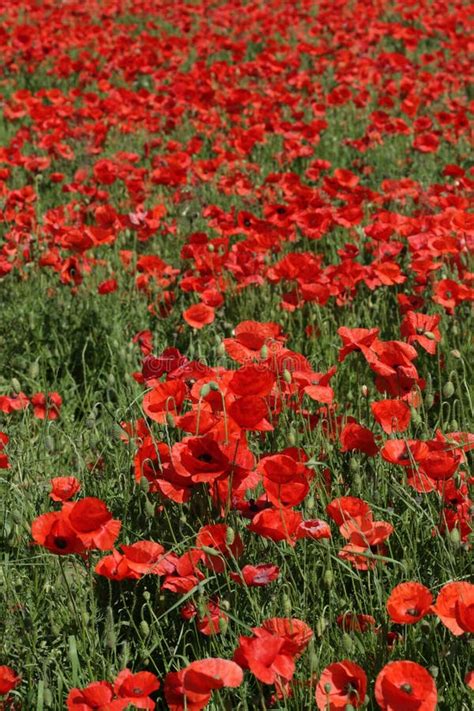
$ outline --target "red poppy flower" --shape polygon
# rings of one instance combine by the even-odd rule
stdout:
[[[223,572],[226,566],[224,558],[232,557],[237,560],[243,551],[243,544],[239,535],[234,533],[226,524],[215,524],[201,527],[196,538],[196,548],[203,549],[204,557],[204,565],[215,572]]]
[[[339,627],[340,627],[346,632],[358,632],[363,633],[369,630],[373,630],[376,626],[376,621],[373,616],[364,614],[355,614],[348,612],[338,616],[336,621]]]
[[[121,711],[125,709],[129,703],[126,699],[114,700],[114,692],[111,684],[105,681],[93,682],[83,689],[75,688],[70,690],[67,699],[67,711]]]
[[[172,380],[158,384],[153,389],[146,393],[143,400],[143,410],[151,419],[161,424],[165,423],[168,415],[178,416],[187,393],[186,386],[179,380]]]
[[[375,698],[382,711],[434,711],[437,704],[437,692],[434,680],[426,669],[413,661],[394,661],[387,664],[377,676],[375,684]]]
[[[80,553],[85,550],[85,546],[75,530],[71,526],[69,522],[64,516],[62,512],[51,512],[38,516],[32,523],[32,536],[35,543],[43,546],[52,552],[60,555],[64,555],[72,553]]]
[[[31,401],[35,417],[42,419],[56,420],[59,416],[59,412],[62,404],[62,397],[56,392],[51,392],[47,394],[37,393],[31,397]]]
[[[432,611],[440,618],[443,623],[454,635],[459,636],[466,632],[474,633],[474,585],[470,583],[461,581],[449,583],[443,586],[439,593],[436,603],[432,607]]]
[[[167,557],[164,547],[160,544],[153,541],[143,540],[130,545],[124,545],[120,546],[122,552],[126,563],[129,570],[141,576],[147,574],[152,574],[161,576],[172,573],[175,566]]]
[[[238,584],[244,584],[251,587],[253,586],[258,587],[265,586],[278,579],[280,572],[280,570],[278,566],[271,564],[259,564],[255,566],[251,565],[244,566],[239,573],[230,573],[230,577]]]
[[[114,279],[110,279],[102,282],[98,285],[97,290],[98,294],[103,295],[111,293],[118,289],[118,282]]]
[[[10,396],[0,395],[0,411],[5,413],[10,414],[15,411],[19,411],[28,407],[30,402],[27,396],[22,392],[21,392],[16,395]]]
[[[256,514],[253,518],[252,523],[248,526],[249,530],[263,537],[276,541],[286,540],[291,545],[295,545],[297,538],[298,527],[302,521],[302,517],[301,513],[290,509],[265,509]]]
[[[350,705],[357,709],[364,703],[367,687],[367,676],[362,668],[349,660],[345,660],[331,664],[323,670],[317,686],[315,695],[317,707],[321,711],[341,711]]]
[[[325,507],[328,514],[336,524],[336,525],[341,526],[344,522],[361,517],[366,517],[371,516],[371,511],[369,505],[361,499],[354,497],[348,496],[334,499]]]
[[[412,311],[407,311],[401,324],[400,329],[401,335],[405,337],[409,343],[417,343],[426,351],[433,356],[436,352],[436,345],[441,339],[441,335],[438,327],[440,320],[440,316],[436,315],[432,316]]]
[[[467,685],[469,689],[474,690],[474,670],[468,672],[465,676],[464,681],[466,685]]]
[[[212,690],[227,687],[236,688],[243,682],[243,670],[234,662],[218,658],[208,658],[193,662],[179,672],[172,672],[167,675],[164,684],[164,695],[170,711],[200,711],[207,705],[211,698]]]
[[[148,697],[160,688],[160,683],[156,676],[150,672],[144,671],[136,673],[132,673],[129,669],[123,669],[117,676],[113,686],[114,692],[119,698],[124,699],[131,705],[137,708],[144,709],[155,709],[155,702]]]
[[[236,361],[244,364],[256,360],[265,360],[266,356],[262,356],[262,348],[265,344],[271,352],[277,352],[281,347],[281,343],[287,339],[282,335],[280,326],[272,322],[264,323],[253,321],[244,321],[237,325],[234,330],[234,338],[227,338],[222,341],[228,355]]]
[[[0,695],[4,695],[7,694],[21,683],[21,677],[11,668],[5,665],[0,666]]]
[[[433,600],[433,596],[427,587],[417,582],[406,582],[398,585],[392,590],[386,604],[387,610],[391,620],[396,623],[401,624],[412,624],[417,622],[428,614]]]
[[[312,519],[308,520],[305,520],[300,523],[297,530],[297,539],[308,538],[318,540],[323,538],[327,539],[331,537],[331,531],[329,525],[325,521],[318,519]]]
[[[262,628],[277,636],[283,637],[287,641],[286,650],[296,658],[302,655],[313,636],[311,628],[304,622],[296,618],[285,618],[272,618],[265,620],[262,624]]]
[[[61,501],[63,502],[68,500],[78,493],[81,487],[80,483],[76,477],[70,476],[72,477],[56,477],[51,480],[51,487],[50,498],[54,501],[58,502]]]
[[[390,400],[388,399],[372,403],[371,408],[373,414],[377,422],[387,434],[392,434],[398,432],[403,432],[408,428],[411,417],[410,407],[403,400]]]
[[[215,318],[215,310],[210,306],[203,303],[199,303],[192,306],[183,312],[183,318],[190,326],[197,329],[201,329],[205,326],[211,324]]]
[[[121,525],[120,521],[112,518],[112,515],[103,501],[94,497],[87,497],[74,503],[69,502],[64,505],[62,513],[67,519],[68,523],[76,533],[85,547],[89,549],[94,548],[101,550],[108,550],[112,548],[120,531]]]
[[[344,452],[349,451],[360,451],[370,456],[375,456],[378,451],[378,447],[375,441],[375,438],[371,430],[355,422],[352,422],[345,425],[340,435],[341,450]]]
[[[273,684],[278,680],[291,680],[294,674],[295,666],[293,655],[289,650],[287,640],[283,637],[274,634],[262,628],[253,628],[254,636],[250,637],[239,636],[239,645],[234,654],[234,659],[242,668],[249,669],[258,680],[266,684]]]

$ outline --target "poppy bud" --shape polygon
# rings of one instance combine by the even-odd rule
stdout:
[[[53,698],[52,693],[49,687],[45,687],[43,691],[43,697],[44,705],[47,707],[51,707],[53,704]]]
[[[106,391],[106,397],[108,402],[112,403],[116,403],[118,400],[118,395],[114,387],[108,387]]]
[[[142,477],[140,480],[139,485],[140,488],[145,494],[148,493],[150,487],[150,483],[146,477]]]
[[[324,574],[323,579],[324,586],[328,589],[332,587],[334,579],[333,573],[332,569],[327,569]]]
[[[455,349],[454,349],[450,351],[450,354],[454,357],[458,359],[461,359],[462,357],[462,355],[459,350]]]
[[[220,390],[219,386],[215,381],[211,381],[209,384],[209,386],[210,390],[215,392]]]
[[[141,635],[145,638],[149,636],[150,632],[150,629],[148,624],[145,619],[140,621],[139,627]]]
[[[209,394],[211,390],[210,385],[208,382],[201,387],[200,393],[200,397],[203,398],[207,397]]]
[[[232,545],[235,539],[235,533],[233,529],[229,526],[227,529],[226,534],[226,543],[229,547]]]
[[[230,610],[231,605],[230,604],[228,600],[222,600],[220,603],[220,605],[221,609],[226,611]]]
[[[155,506],[148,498],[145,503],[145,513],[147,517],[151,518],[155,517]]]
[[[47,452],[53,453],[55,450],[55,442],[54,438],[50,435],[45,436],[45,448]]]
[[[208,251],[212,253],[215,251],[215,246],[211,243],[207,245],[207,247]]]
[[[228,628],[228,619],[224,617],[219,617],[218,623],[219,625],[219,631],[223,634],[225,634]]]
[[[116,381],[115,377],[113,373],[111,373],[108,375],[107,382],[108,380],[108,385],[112,387],[115,385]]]
[[[453,419],[451,423],[450,429],[453,431],[458,431],[459,429],[459,424],[457,420]]]
[[[38,361],[34,361],[34,362],[30,364],[29,370],[29,374],[32,379],[34,380],[38,377],[39,373],[39,365]]]
[[[13,389],[16,393],[20,393],[21,391],[21,385],[17,378],[15,377],[14,376],[11,380],[12,387]]]
[[[284,594],[282,598],[282,606],[284,613],[285,617],[291,617],[292,611],[292,606],[290,598],[285,594]]]
[[[449,532],[449,537],[451,541],[455,546],[459,545],[461,541],[461,537],[460,533],[459,528],[455,527]]]
[[[262,360],[266,360],[268,356],[268,348],[265,344],[261,347],[260,354]]]
[[[290,372],[286,368],[283,372],[283,378],[286,383],[289,384],[292,382],[292,376]]]
[[[342,640],[344,648],[347,653],[347,654],[351,654],[353,652],[354,648],[354,644],[352,639],[346,631],[343,635]]]
[[[369,394],[369,391],[367,385],[362,385],[361,388],[361,393],[364,398],[367,398]]]
[[[424,401],[425,408],[428,410],[432,408],[434,403],[434,397],[431,393],[427,393],[425,396]]]
[[[167,412],[166,415],[166,422],[168,426],[168,427],[173,428],[175,425],[175,421],[173,415],[169,412]]]
[[[219,342],[217,346],[216,351],[218,356],[221,357],[225,356],[225,352],[226,353],[224,344],[221,342]]]
[[[427,340],[435,340],[436,337],[435,336],[431,331],[426,331],[424,334],[425,337],[429,339]]]
[[[322,617],[317,621],[316,626],[316,633],[318,637],[322,637],[329,624],[327,620],[328,619],[326,619]]]
[[[222,556],[220,552],[214,548],[209,547],[205,545],[201,545],[203,546],[200,546],[201,550],[207,554],[213,556],[218,557]]]
[[[351,704],[347,704],[345,707],[345,711],[355,711],[355,707]]]
[[[296,435],[294,431],[292,430],[290,430],[287,437],[288,441],[288,444],[293,447],[294,446],[296,445]]]
[[[151,595],[149,591],[147,590],[146,589],[143,593],[143,597],[146,602],[149,602],[151,598]]]
[[[307,497],[306,502],[306,509],[308,513],[311,513],[314,509],[315,504],[314,497],[315,496],[311,495]]]
[[[415,407],[411,406],[410,409],[411,415],[411,419],[414,425],[417,426],[421,425],[422,422],[421,417],[418,411]]]
[[[351,459],[349,464],[351,472],[355,473],[359,471],[360,467],[360,463],[357,459],[353,457]]]
[[[443,388],[442,392],[444,397],[447,399],[451,398],[455,391],[454,384],[450,381],[448,381],[443,387]]]

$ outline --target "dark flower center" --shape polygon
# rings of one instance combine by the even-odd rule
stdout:
[[[68,543],[66,539],[62,537],[55,537],[54,542],[56,547],[62,550],[67,548]]]
[[[411,694],[412,692],[412,687],[409,683],[405,683],[400,686],[401,690],[408,694]]]
[[[211,463],[212,461],[212,457],[209,453],[205,452],[204,452],[197,457],[198,460],[205,463]]]
[[[420,612],[418,608],[409,608],[411,609],[407,609],[406,614],[415,617],[419,616]]]

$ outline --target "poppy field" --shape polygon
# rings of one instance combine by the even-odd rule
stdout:
[[[470,711],[474,702],[474,612],[472,499],[473,411],[474,186],[472,36],[468,3],[459,0],[23,0],[0,3],[0,709],[13,711],[154,709],[166,711],[354,711]]]

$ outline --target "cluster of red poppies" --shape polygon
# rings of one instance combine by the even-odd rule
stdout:
[[[430,525],[433,539],[455,541],[463,553],[470,550],[473,529],[468,462],[474,439],[454,417],[431,419],[425,414],[455,394],[446,366],[447,323],[461,324],[474,295],[470,256],[474,248],[474,220],[471,209],[474,173],[468,154],[472,119],[469,9],[463,0],[314,0],[249,2],[245,0],[23,0],[2,6],[0,88],[3,139],[0,155],[0,289],[30,284],[44,303],[96,301],[123,315],[124,334],[144,357],[130,384],[143,395],[140,415],[121,414],[121,437],[130,449],[138,506],[145,496],[155,521],[164,512],[174,520],[203,505],[193,535],[175,543],[131,527],[120,504],[90,495],[74,501],[81,490],[104,492],[68,473],[51,479],[50,497],[55,508],[31,521],[33,543],[59,556],[76,555],[111,589],[138,588],[146,575],[162,596],[175,594],[183,624],[194,620],[199,633],[213,640],[233,623],[222,589],[277,588],[285,573],[269,552],[327,554],[336,545],[335,562],[355,580],[389,569],[397,519],[389,501],[381,514],[375,502],[330,465],[335,461],[382,469],[422,505],[435,501],[438,516]],[[313,689],[320,711],[364,706],[369,684],[366,671],[349,659],[335,662],[301,682],[294,673],[313,636],[312,628],[289,614],[264,620],[235,643],[233,659],[198,659],[158,680],[151,672],[122,670],[113,682],[99,680],[69,692],[68,709],[154,708],[158,691],[172,711],[198,711],[208,705],[214,690],[240,687],[247,669],[260,684],[272,686],[270,703],[291,697],[299,683]],[[474,633],[472,584],[449,571],[431,590],[413,579],[394,586],[385,603],[391,628],[371,615],[347,612],[336,619],[343,632],[385,632],[383,651],[402,650],[397,626],[429,620],[457,636]],[[385,711],[433,711],[438,700],[434,677],[415,661],[384,659],[370,665],[376,704]],[[68,397],[59,384],[43,382],[25,393],[16,378],[0,385],[0,470],[15,468],[10,451],[18,411],[61,427]],[[335,329],[326,329],[335,349],[322,367],[302,353],[316,352],[326,315]],[[0,667],[0,694],[21,695],[20,678],[10,667]],[[363,374],[357,410],[341,376],[350,367]],[[132,326],[127,314],[132,294],[144,318]],[[213,323],[221,334],[207,360],[194,354],[210,349]],[[391,324],[386,333],[375,309],[382,302]],[[222,581],[218,594],[201,595],[206,583]],[[323,583],[331,588],[331,568]]]

